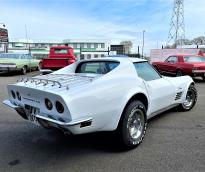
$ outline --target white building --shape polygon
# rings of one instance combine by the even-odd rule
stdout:
[[[64,45],[66,44],[73,47],[76,57],[83,59],[98,58],[103,57],[108,54],[109,47],[110,45],[110,41],[108,40],[87,39],[78,40],[74,39],[56,40],[33,40],[20,39],[16,40],[10,40],[8,47],[8,51],[16,53],[24,51],[25,52],[29,52],[29,51],[35,56],[39,58],[45,57],[47,56],[49,52],[49,48],[52,46],[60,45]]]

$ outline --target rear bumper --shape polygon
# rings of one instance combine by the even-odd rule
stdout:
[[[40,125],[46,128],[53,127],[58,128],[66,132],[74,134],[78,134],[85,133],[83,130],[84,126],[85,127],[91,126],[92,122],[92,118],[88,117],[89,118],[84,118],[76,120],[73,120],[69,122],[64,122],[53,119],[46,117],[46,115],[42,113],[39,113],[39,114],[35,116]],[[23,107],[15,105],[8,100],[4,100],[3,103],[7,106],[17,111],[18,114],[23,118],[27,120],[29,120],[29,119],[28,115]]]
[[[205,72],[205,70],[193,70],[192,72],[195,74],[204,74]]]
[[[44,75],[44,74],[48,74],[54,72],[50,69],[40,69],[40,71],[39,69],[40,73]]]

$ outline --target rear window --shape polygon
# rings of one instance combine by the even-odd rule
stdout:
[[[66,49],[55,49],[54,52],[56,54],[67,54],[68,52],[68,50]]]
[[[105,74],[116,68],[119,64],[119,62],[107,61],[92,61],[87,62],[83,62],[79,64],[76,70],[76,73],[86,73],[101,74]]]

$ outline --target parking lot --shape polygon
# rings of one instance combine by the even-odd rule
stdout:
[[[25,121],[14,111],[0,103],[0,171],[49,171],[113,171],[176,171],[205,172],[205,108],[205,83],[199,79],[195,79],[198,92],[198,102],[192,111],[188,112],[178,112],[171,110],[156,117],[149,121],[147,132],[144,141],[136,149],[126,152],[121,152],[114,143],[116,143],[111,133],[98,133],[75,136],[67,136],[56,130],[46,130],[40,127],[35,126]],[[20,76],[11,74],[0,74],[0,102],[7,98],[7,92],[6,88],[7,84],[15,83]],[[38,74],[36,71],[28,74],[32,76]]]

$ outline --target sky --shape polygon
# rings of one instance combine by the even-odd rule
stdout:
[[[26,38],[25,25],[26,25],[28,37],[34,40],[51,40],[74,39],[104,39],[111,40],[112,43],[118,43],[123,40],[130,40],[134,43],[133,47],[133,51],[137,51],[137,46],[142,46],[142,33],[145,29],[145,51],[148,55],[151,48],[160,48],[162,44],[165,45],[168,38],[168,35],[173,7],[174,0],[0,0],[0,23],[5,23],[8,29],[10,39],[19,39]],[[191,39],[195,37],[205,35],[205,22],[204,18],[205,14],[205,0],[185,0],[185,22],[186,38]]]

